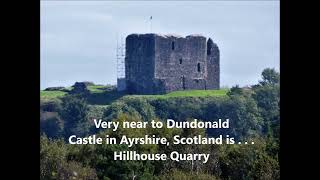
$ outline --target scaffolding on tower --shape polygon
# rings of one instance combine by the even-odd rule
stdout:
[[[117,90],[120,91],[124,91],[126,89],[125,76],[125,43],[122,37],[121,36],[120,41],[120,43],[117,37],[117,41],[116,57],[117,63]]]

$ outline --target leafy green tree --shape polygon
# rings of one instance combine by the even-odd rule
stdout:
[[[260,81],[261,86],[262,85],[273,84],[278,84],[280,81],[280,75],[275,69],[271,68],[268,68],[264,69],[261,75],[262,75],[262,81]]]
[[[156,116],[157,114],[160,119],[173,119],[177,121],[185,121],[189,118],[204,119],[202,107],[203,107],[205,101],[203,98],[183,97],[174,97],[176,98],[160,99],[151,100],[150,104],[155,107]]]
[[[266,150],[266,142],[262,139],[251,139],[256,143],[253,145],[244,145],[246,144],[231,146],[225,146],[223,150],[221,150],[220,159],[220,167],[222,171],[221,178],[224,179],[236,180],[257,179],[267,180],[272,179],[276,180],[281,178],[279,176],[280,169],[278,160],[269,155]]]
[[[40,111],[51,112],[58,112],[61,108],[61,100],[59,99],[56,99],[48,101],[40,100]]]
[[[209,174],[201,173],[196,174],[194,173],[182,171],[177,169],[174,169],[169,172],[160,176],[159,175],[159,180],[193,180],[217,180],[220,179],[216,177]]]
[[[148,121],[155,118],[156,116],[155,117],[154,107],[149,104],[146,99],[142,98],[129,98],[125,100],[125,102],[128,106],[133,108],[137,112],[140,114],[143,121]]]
[[[50,138],[58,138],[63,137],[63,134],[64,126],[63,122],[57,113],[49,112],[40,112],[40,130],[41,134],[45,134]]]
[[[45,136],[40,136],[40,179],[42,180],[46,180],[57,179],[57,175],[59,166],[66,160],[67,150],[67,148],[63,140],[57,140],[51,141]]]
[[[263,85],[265,86],[260,86],[255,88],[255,93],[253,96],[257,103],[259,110],[260,113],[264,120],[264,126],[263,130],[264,134],[273,135],[277,137],[279,137],[280,124],[280,93],[279,86],[277,85],[273,86],[269,85]]]
[[[254,99],[243,96],[232,96],[225,106],[223,108],[225,113],[226,112],[225,118],[229,118],[230,120],[230,124],[231,136],[235,136],[237,138],[244,138],[248,136],[252,136],[257,135],[261,131],[262,119],[259,113],[257,105]]]
[[[139,180],[150,179],[239,179],[279,179],[279,144],[280,120],[279,115],[280,93],[280,74],[273,69],[268,68],[262,72],[262,79],[259,84],[248,88],[232,87],[227,96],[219,97],[184,97],[164,98],[124,97],[103,108],[93,109],[87,105],[87,100],[83,96],[71,95],[65,96],[59,104],[42,103],[41,113],[41,131],[53,138],[58,138],[55,133],[63,130],[66,138],[71,135],[84,136],[88,135],[89,129],[93,124],[89,122],[89,118],[101,118],[105,120],[123,122],[123,121],[140,122],[155,120],[160,121],[171,119],[178,121],[184,121],[198,119],[205,121],[215,121],[219,119],[229,119],[231,128],[226,130],[208,129],[169,129],[165,127],[160,129],[154,129],[149,126],[145,129],[120,128],[114,132],[109,129],[93,133],[103,138],[106,134],[119,140],[124,134],[128,137],[142,137],[146,135],[155,135],[159,137],[166,137],[171,143],[175,134],[185,137],[192,137],[196,135],[209,136],[216,136],[222,134],[227,134],[241,141],[254,137],[254,145],[249,144],[237,145],[151,145],[136,144],[129,148],[127,145],[112,144],[90,145],[67,145],[62,139],[50,140],[45,136],[40,136],[40,175],[41,179],[103,179],[107,180],[114,179],[135,179]],[[168,154],[173,151],[185,153],[210,153],[210,160],[206,164],[196,161],[182,161],[178,163],[170,160],[164,161],[113,161],[114,151],[136,151],[140,153],[163,153]],[[57,110],[60,114],[52,116]]]
[[[175,148],[176,150],[183,153],[194,154],[201,152],[209,152],[209,147],[208,145],[198,144],[190,144],[186,145],[179,145],[176,147]],[[201,172],[205,164],[204,164],[200,161],[197,160],[193,161],[188,161],[180,162],[177,164],[179,168],[179,169],[188,171],[189,172],[199,174],[199,172]],[[203,137],[206,137],[206,129],[202,128],[194,128],[196,129],[189,128],[185,128],[181,133],[181,137],[190,137],[192,138],[199,135]],[[190,119],[188,121],[190,122],[195,121]]]
[[[145,161],[114,161],[114,151],[120,152],[121,151],[136,151],[139,153],[157,153],[157,145],[144,145],[136,144],[132,147],[129,148],[127,145],[119,144],[100,144],[102,145],[82,146],[78,146],[71,148],[71,151],[68,156],[70,160],[75,161],[81,162],[87,166],[94,167],[99,178],[100,179],[132,179],[133,175],[138,179],[151,179],[147,178],[154,174],[154,169],[153,162]],[[117,138],[118,143],[123,134],[129,137],[142,137],[148,133],[147,129],[124,128],[120,126],[117,131],[113,131],[109,129],[101,131],[96,135],[99,137],[103,137],[107,136]],[[113,121],[118,121],[121,125],[123,121],[134,122],[143,122],[140,117],[123,113],[120,113],[116,119],[113,119]]]
[[[207,129],[208,136],[216,136],[221,134],[225,135],[229,135],[234,137],[238,139],[244,138],[248,136],[252,136],[259,135],[261,130],[262,123],[262,119],[259,113],[257,105],[255,101],[252,97],[245,94],[233,94],[229,97],[225,98],[218,101],[214,101],[208,102],[205,108],[206,120],[211,121],[216,121],[220,119],[224,120],[229,119],[230,127],[229,129]]]
[[[228,96],[237,95],[242,95],[243,93],[242,87],[241,89],[239,86],[240,85],[235,85],[237,86],[234,86],[231,88],[230,89],[227,93]]]
[[[104,115],[104,119],[110,121],[114,119],[120,118],[119,117],[120,115],[125,113],[126,114],[134,116],[141,116],[134,108],[128,105],[125,101],[121,100],[120,100],[113,103],[105,110]]]
[[[81,163],[73,161],[69,161],[69,162],[64,161],[64,162],[60,164],[57,173],[57,179],[63,179],[70,180],[74,179],[93,180],[98,180],[97,174],[96,174],[95,170],[89,167],[84,167]]]
[[[95,170],[87,166],[83,166],[81,162],[71,161],[68,160],[68,155],[69,157],[70,150],[67,146],[62,139],[56,140],[51,140],[44,136],[40,136],[40,180],[49,180],[64,179],[68,180],[75,179],[79,179],[96,180],[97,176]]]
[[[87,116],[89,109],[88,105],[83,97],[75,95],[66,95],[62,100],[62,110],[60,111],[60,115],[64,122],[65,132],[64,130],[65,138],[67,138],[71,135],[84,136],[88,134],[90,129],[91,124],[90,123],[87,117]]]
[[[279,138],[280,134],[280,86],[279,82],[280,76],[278,72],[277,72],[273,69],[265,69],[262,73],[262,80],[259,85],[258,85],[253,88],[254,92],[253,97],[257,103],[259,110],[260,113],[264,120],[264,124],[263,129],[264,134],[278,138]]]

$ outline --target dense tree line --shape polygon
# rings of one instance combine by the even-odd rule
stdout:
[[[134,179],[183,179],[279,179],[280,170],[278,158],[279,154],[280,120],[280,74],[273,69],[267,68],[262,73],[262,79],[258,84],[248,88],[232,87],[225,97],[190,97],[158,98],[128,97],[117,100],[110,105],[93,111],[94,107],[88,105],[85,97],[74,95],[67,95],[60,101],[41,104],[40,114],[41,148],[40,152],[41,158],[40,175],[41,179],[71,179],[75,176],[79,179]],[[113,161],[113,151],[124,151],[130,149],[125,145],[68,145],[65,141],[72,133],[81,136],[96,134],[102,136],[106,134],[119,138],[123,135],[138,137],[149,134],[165,137],[170,141],[174,135],[189,137],[200,134],[207,136],[215,136],[221,134],[227,134],[234,137],[238,140],[250,139],[256,141],[254,145],[175,145],[168,146],[158,145],[134,145],[130,150],[135,150],[139,152],[147,152],[168,153],[174,150],[187,153],[202,152],[211,153],[210,162],[206,163],[185,161],[180,163],[171,160],[163,161]],[[229,118],[231,129],[220,131],[207,129],[169,129],[165,128],[159,129],[120,129],[115,132],[109,130],[99,131],[92,127],[91,117],[96,116],[108,121],[143,121],[173,119],[177,121],[186,121],[194,118],[205,121],[214,121],[220,118]]]

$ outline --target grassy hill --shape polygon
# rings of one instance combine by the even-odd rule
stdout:
[[[47,101],[56,100],[56,99],[64,96],[68,93],[67,92],[61,91],[47,91],[41,90],[40,93],[40,97],[42,101]]]
[[[162,98],[179,97],[198,97],[215,96],[225,96],[228,91],[228,89],[222,89],[218,90],[190,90],[180,91],[176,91],[161,95],[130,95],[133,97],[143,97],[158,98]]]
[[[123,92],[117,92],[114,86],[109,86],[111,85],[106,86],[100,85],[90,85],[92,86],[88,86],[90,93],[87,98],[89,104],[94,105],[107,105],[118,99],[123,98],[144,98],[159,99],[157,98],[163,99],[177,97],[196,97],[219,96],[226,96],[226,94],[229,90],[230,89],[210,90],[195,90],[177,91],[171,92],[167,94],[159,95],[129,95]],[[68,90],[72,89],[73,88],[69,87],[64,90],[59,90],[51,91],[41,90],[40,92],[40,96],[42,101],[54,101],[68,94]]]

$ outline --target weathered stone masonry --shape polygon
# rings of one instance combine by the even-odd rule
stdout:
[[[217,46],[210,38],[207,41],[206,37],[199,35],[191,35],[184,37],[173,35],[147,34],[132,34],[126,37],[125,78],[127,91],[132,94],[161,94],[177,90],[200,89],[219,89],[220,77],[219,54],[219,50]]]

